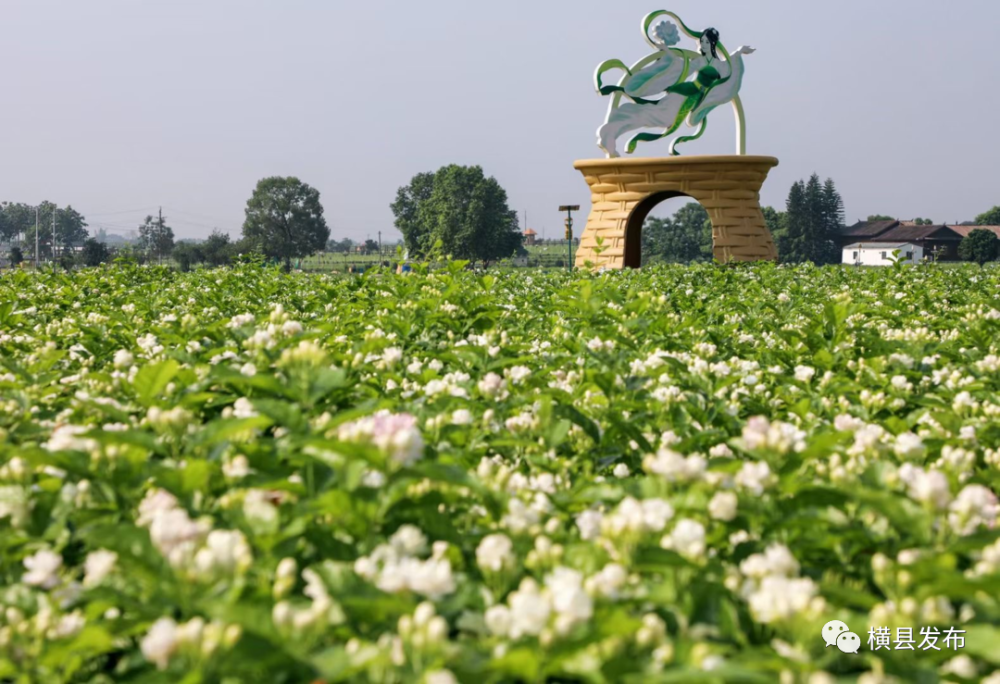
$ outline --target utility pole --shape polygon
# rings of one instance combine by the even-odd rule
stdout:
[[[158,259],[158,264],[162,266],[162,255],[160,246],[163,238],[163,227],[162,206],[160,206],[158,213],[158,228],[154,244],[157,251]]]
[[[39,267],[39,208],[37,205],[35,210],[36,218],[36,222],[35,227],[36,231],[35,248],[35,270],[37,271]]]
[[[565,211],[567,215],[565,222],[566,229],[565,234],[568,246],[568,268],[571,272],[573,268],[572,253],[572,242],[573,238],[572,227],[573,226],[572,211],[576,211],[580,209],[580,205],[564,205],[559,207],[559,211]]]
[[[383,256],[381,236],[381,231],[378,231],[379,253],[379,263],[380,267],[383,259]]]

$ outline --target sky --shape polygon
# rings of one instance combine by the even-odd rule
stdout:
[[[594,143],[608,103],[591,85],[595,65],[613,56],[632,63],[651,51],[641,38],[640,19],[652,9],[672,9],[694,28],[714,26],[729,49],[751,45],[741,94],[747,116],[747,151],[780,159],[761,191],[762,204],[783,208],[790,184],[813,173],[833,178],[844,199],[848,224],[875,213],[945,222],[967,221],[1000,202],[1000,54],[996,46],[1000,3],[977,0],[842,0],[838,2],[676,0],[669,6],[629,0],[507,0],[497,3],[439,0],[413,2],[316,0],[0,0],[4,35],[0,43],[0,200],[70,204],[86,216],[91,228],[123,234],[160,206],[178,237],[204,237],[215,227],[239,237],[245,204],[260,177],[292,174],[319,190],[333,239],[398,238],[389,204],[413,175],[448,164],[479,165],[507,190],[510,206],[546,237],[561,237],[562,204],[589,206],[589,192],[573,160],[604,156]],[[686,154],[730,154],[736,146],[731,108],[714,111],[704,138],[682,148]],[[658,142],[638,151],[647,156],[667,155],[666,143]]]

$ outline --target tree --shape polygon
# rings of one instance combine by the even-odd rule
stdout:
[[[13,246],[10,250],[9,256],[11,265],[16,266],[24,261],[24,256],[21,248],[17,246]]]
[[[107,245],[95,238],[89,238],[84,241],[81,257],[84,264],[90,267],[96,267],[108,261],[110,257],[110,252]]]
[[[895,218],[887,215],[881,214],[876,214],[874,215],[869,215],[867,219],[868,222],[893,221],[896,220]]]
[[[813,174],[807,182],[798,181],[792,186],[786,204],[783,237],[778,246],[783,261],[792,262],[810,261],[820,265],[839,262],[835,239],[842,229],[844,212],[843,202],[831,178],[821,185],[818,175]]]
[[[80,245],[90,236],[86,228],[87,224],[83,216],[68,205],[65,209],[56,209],[56,233],[55,238],[60,251],[68,251],[73,247]]]
[[[193,264],[202,262],[204,258],[201,249],[200,245],[190,242],[181,242],[174,247],[172,254],[173,259],[178,265],[181,271],[185,272],[190,271]]]
[[[771,235],[780,256],[783,255],[782,246],[786,238],[785,234],[786,228],[785,214],[769,206],[764,206],[762,212],[766,226]]]
[[[3,202],[0,206],[0,241],[10,241],[19,235],[25,235],[29,229],[34,227],[35,219],[34,207],[21,203]]]
[[[981,265],[986,262],[995,260],[998,252],[998,238],[994,232],[983,229],[972,230],[960,243],[958,250],[961,260],[975,262]]]
[[[995,206],[988,211],[977,216],[975,220],[975,225],[1000,225],[1000,206]]]
[[[642,242],[643,263],[687,263],[710,260],[712,256],[711,222],[705,209],[698,202],[691,202],[678,209],[672,218],[650,218],[643,227]]]
[[[396,200],[390,205],[396,218],[395,225],[403,235],[406,247],[412,256],[427,256],[439,241],[444,252],[455,258],[481,262],[486,265],[495,260],[511,256],[521,251],[523,237],[519,231],[517,216],[508,206],[506,193],[494,177],[486,177],[479,166],[448,165],[435,172],[419,174],[412,179],[410,185],[399,189]]]
[[[329,249],[334,252],[348,254],[354,250],[355,245],[354,241],[349,238],[345,238],[339,241],[330,240],[329,244]]]
[[[371,239],[366,239],[362,246],[362,252],[367,255],[373,254],[378,252],[379,248],[378,244],[375,240]]]
[[[222,266],[230,262],[235,255],[233,244],[229,235],[220,231],[216,228],[203,243],[198,246],[199,260],[214,267]]]
[[[61,209],[52,202],[44,201],[38,207],[38,239],[41,257],[51,257],[53,253],[53,222],[55,226],[55,245],[58,250],[64,253],[83,243],[89,235],[86,229],[87,224],[83,216],[70,206]],[[24,205],[17,205],[15,212],[19,232],[24,232],[26,243],[32,246],[35,242],[35,208]]]
[[[172,229],[167,225],[161,211],[156,219],[148,215],[138,229],[139,235],[139,247],[161,263],[164,256],[169,256],[174,247],[174,237]]]
[[[914,219],[914,224],[918,226],[933,225],[933,221],[928,218],[921,218],[917,217],[919,218]]]
[[[425,172],[414,176],[409,184],[398,189],[396,199],[390,206],[395,218],[395,227],[402,233],[406,249],[413,255],[422,255],[433,243],[428,244],[428,236],[431,228],[423,222],[420,213],[422,207],[429,203],[434,185],[435,173]]]
[[[291,270],[291,258],[303,258],[323,249],[330,237],[330,231],[325,221],[318,191],[294,177],[270,177],[260,180],[246,206],[243,234],[245,239],[255,244],[265,256],[283,260],[286,271]]]

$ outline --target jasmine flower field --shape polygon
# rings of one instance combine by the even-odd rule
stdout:
[[[477,275],[453,264],[440,271],[343,277],[281,273],[252,266],[188,273],[124,266],[65,274],[4,273],[0,278],[0,680],[20,682],[506,682],[521,681],[1000,682],[1000,450],[1000,270],[977,268],[672,267],[598,275],[528,272]],[[861,638],[857,655],[826,645],[823,626],[839,619]]]

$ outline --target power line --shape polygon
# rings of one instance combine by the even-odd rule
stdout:
[[[220,223],[224,223],[229,224],[232,219],[228,219],[224,220],[213,217],[192,212],[182,211],[168,206],[168,210],[174,214],[180,214],[211,221],[216,221]]]
[[[85,214],[85,216],[97,216],[95,217],[117,215],[140,212],[146,212],[157,207],[144,207],[144,208],[125,210],[110,212],[94,212]]]

